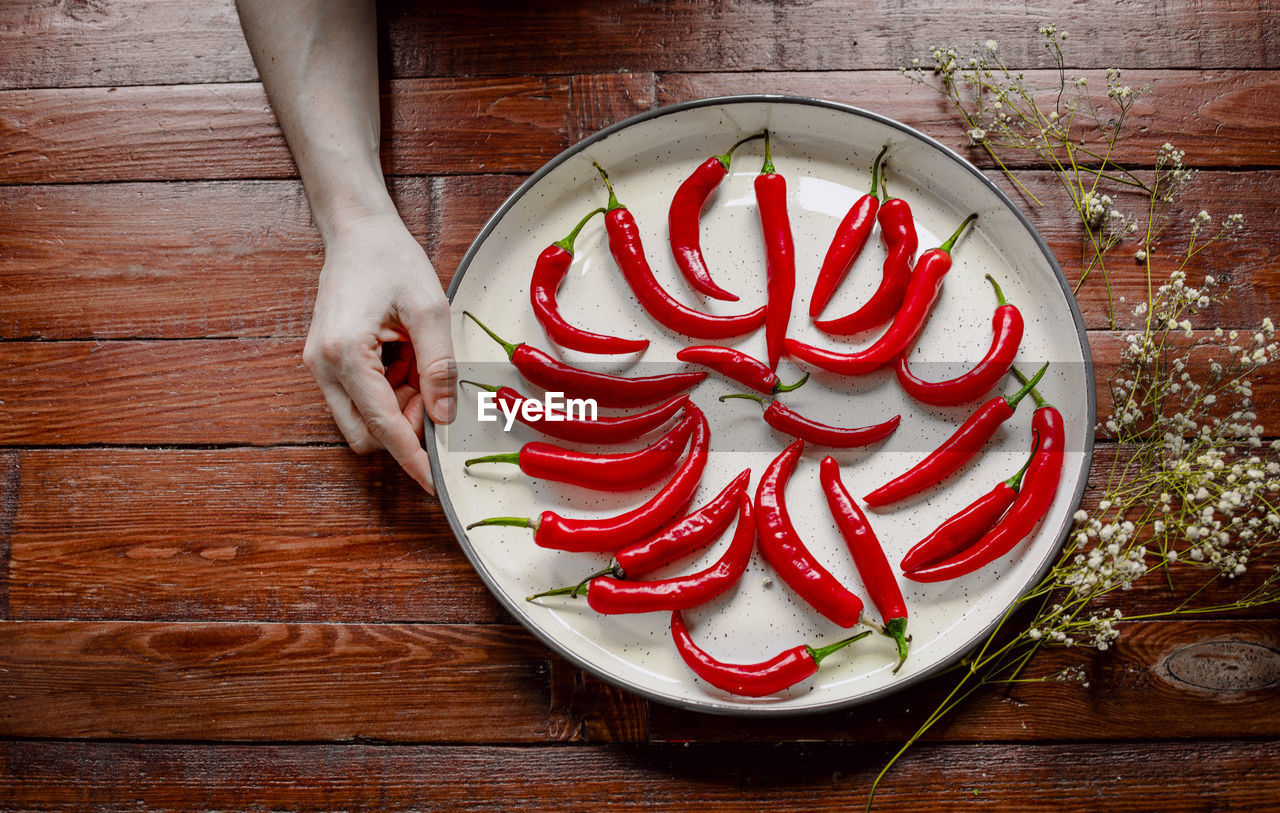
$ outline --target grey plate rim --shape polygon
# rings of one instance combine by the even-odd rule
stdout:
[[[1008,208],[1031,236],[1054,272],[1071,312],[1085,365],[1087,406],[1083,469],[1087,471],[1092,459],[1094,444],[1092,428],[1097,422],[1096,380],[1086,326],[1071,287],[1050,247],[1019,206],[967,159],[937,140],[901,122],[846,103],[784,94],[752,94],[709,97],[662,106],[627,118],[598,131],[565,149],[527,178],[490,217],[461,260],[446,292],[450,304],[475,255],[509,210],[547,174],[596,143],[637,124],[679,112],[704,107],[747,104],[816,106],[870,119],[925,144],[961,166]],[[957,654],[898,682],[859,696],[799,708],[793,707],[748,705],[733,707],[668,697],[599,669],[547,634],[529,619],[521,606],[502,591],[473,548],[463,526],[441,484],[437,498],[457,541],[477,573],[502,606],[539,640],[575,666],[616,687],[663,705],[709,714],[746,717],[781,717],[817,714],[868,703],[896,693],[936,675],[963,657],[1002,623],[1009,608],[957,650]],[[1070,514],[1056,533],[1057,542],[1018,595],[1042,579],[1052,566],[1071,527]],[[425,442],[434,483],[444,483],[433,423],[428,418]],[[1071,504],[1079,505],[1089,478],[1081,477]]]

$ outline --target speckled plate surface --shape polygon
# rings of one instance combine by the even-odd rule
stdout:
[[[735,154],[730,172],[702,216],[703,247],[714,279],[743,298],[739,303],[710,302],[694,294],[675,269],[666,240],[666,215],[672,191],[698,164],[748,134],[770,129],[776,169],[785,176],[797,255],[797,292],[789,334],[825,347],[838,344],[813,330],[807,314],[808,296],[837,222],[870,184],[871,161],[882,145],[889,143],[888,189],[912,204],[922,250],[939,244],[969,212],[980,218],[954,250],[955,264],[911,357],[915,371],[927,380],[950,377],[982,356],[990,341],[994,295],[982,276],[992,272],[1025,315],[1027,327],[1018,362],[1027,371],[1052,361],[1041,389],[1065,415],[1069,454],[1055,503],[1033,537],[983,571],[941,584],[902,583],[910,609],[911,657],[896,676],[892,642],[872,635],[826,660],[816,676],[786,693],[762,699],[735,698],[700,681],[684,666],[670,640],[667,614],[599,617],[581,600],[524,601],[531,592],[574,583],[608,563],[608,556],[547,551],[534,545],[529,529],[464,526],[488,516],[534,516],[548,507],[570,516],[613,513],[638,504],[652,494],[610,495],[533,481],[509,465],[464,470],[465,458],[514,449],[538,436],[528,428],[476,421],[476,390],[462,391],[458,420],[427,435],[441,503],[466,554],[501,603],[539,638],[580,667],[618,686],[664,703],[715,713],[773,715],[820,711],[866,701],[903,688],[955,661],[985,634],[1019,595],[1045,571],[1064,536],[1087,476],[1095,415],[1093,374],[1083,324],[1055,259],[1018,208],[968,162],[931,139],[892,120],[847,106],[814,100],[767,96],[712,99],[664,108],[621,122],[574,145],[528,179],[498,210],[472,245],[452,281],[453,337],[463,376],[540,395],[508,365],[503,350],[461,314],[471,310],[509,341],[525,341],[555,353],[528,306],[528,280],[537,255],[607,197],[592,161],[608,168],[621,201],[635,213],[657,276],[683,301],[719,313],[732,313],[764,303],[765,263],[752,184],[763,159],[763,143],[751,141]],[[890,369],[855,380],[822,374],[784,399],[788,405],[827,423],[859,427],[901,413],[903,423],[891,438],[867,449],[835,452],[846,483],[857,498],[905,470],[943,440],[975,407],[924,408],[903,395]],[[686,614],[694,640],[723,661],[755,663],[799,643],[825,644],[848,634],[810,608],[773,575],[757,554],[739,586],[710,604]],[[572,321],[598,331],[653,340],[641,359],[611,360],[604,369],[634,375],[682,368],[674,354],[692,341],[659,327],[636,303],[609,256],[602,219],[596,217],[579,236],[575,261],[560,291],[562,309]],[[1030,398],[975,461],[952,478],[908,503],[867,514],[893,563],[939,522],[1020,468],[1030,447]],[[714,374],[691,392],[712,423],[712,455],[694,505],[705,502],[746,466],[752,469],[751,487],[789,439],[764,425],[759,407],[748,401],[717,402],[736,385]],[[798,528],[818,558],[857,593],[868,598],[820,493],[817,463],[830,451],[810,446],[792,480],[786,497]],[[864,302],[878,283],[884,251],[876,232],[824,315],[845,314]],[[732,531],[697,558],[654,576],[691,572],[719,557]],[[727,343],[763,359],[763,331]],[[787,358],[778,371],[784,381],[797,379],[804,369]],[[843,343],[851,348],[867,345],[879,331]],[[575,353],[560,353],[571,362],[598,361]],[[880,620],[869,600],[865,618]]]

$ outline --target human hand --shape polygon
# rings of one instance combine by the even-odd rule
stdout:
[[[434,422],[450,423],[456,412],[456,369],[451,342],[449,305],[430,260],[395,212],[355,216],[330,230],[311,323],[303,352],[304,362],[317,381],[342,434],[353,451],[361,454],[385,448],[426,491],[435,494],[426,452],[421,445],[424,409]],[[383,344],[405,341],[398,359],[384,369]]]

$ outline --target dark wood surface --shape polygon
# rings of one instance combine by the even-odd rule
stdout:
[[[299,357],[322,251],[290,157],[267,105],[229,0],[0,2],[0,810],[343,809],[849,809],[859,807],[878,768],[947,690],[944,680],[921,685],[880,704],[816,717],[763,721],[708,717],[645,702],[584,675],[549,651],[508,617],[468,566],[439,510],[384,456],[356,457],[344,447]],[[383,6],[384,161],[398,206],[446,281],[484,220],[527,175],[577,139],[639,111],[691,98],[743,92],[796,93],[858,104],[907,122],[961,150],[1008,188],[932,91],[909,84],[896,70],[937,43],[997,39],[1008,62],[1043,81],[1051,67],[1035,29],[1046,21],[1070,31],[1070,68],[1096,77],[1112,65],[1149,90],[1117,149],[1124,161],[1149,168],[1155,146],[1172,139],[1200,172],[1195,200],[1246,215],[1247,233],[1226,252],[1232,299],[1198,316],[1196,328],[1248,328],[1279,312],[1280,198],[1280,8],[1268,0],[1058,3],[600,2],[590,4],[400,3]],[[1112,653],[1048,650],[1030,666],[1033,677],[1080,664],[1090,686],[1049,682],[979,693],[909,753],[885,780],[878,809],[1273,810],[1280,806],[1280,630],[1272,607],[1207,619],[1130,623]],[[1061,200],[1045,194],[1046,207],[1026,207],[1073,280],[1079,273],[1078,238]],[[1101,380],[1115,364],[1119,343],[1096,288],[1080,295]],[[1118,601],[1130,615],[1169,604],[1163,584],[1143,584]],[[1263,424],[1280,427],[1280,379],[1270,374],[1255,387]],[[1025,164],[1021,178],[1037,194],[1054,183],[1045,168]],[[1095,482],[1125,450],[1101,443],[1094,464]],[[1142,294],[1137,267],[1118,270],[1117,293]]]

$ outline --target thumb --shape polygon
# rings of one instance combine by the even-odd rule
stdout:
[[[427,415],[436,423],[452,423],[456,413],[457,366],[454,357],[452,344],[449,307],[446,300],[442,305],[425,307],[410,314],[402,314],[401,321],[408,330],[413,345],[423,402]]]

